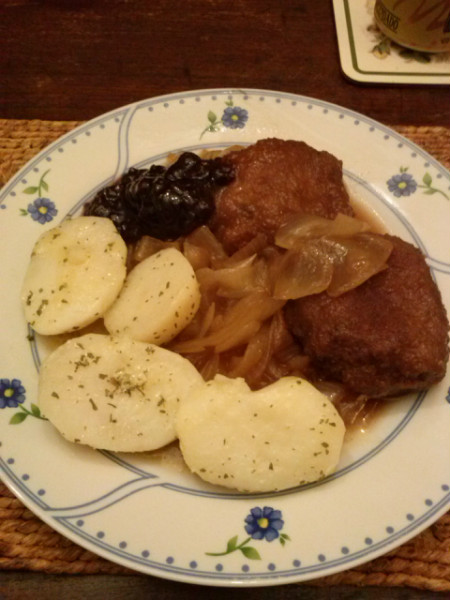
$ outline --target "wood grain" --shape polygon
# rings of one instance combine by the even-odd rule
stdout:
[[[448,86],[359,85],[349,81],[341,74],[331,0],[283,0],[132,0],[80,0],[69,2],[26,0],[3,0],[0,9],[0,34],[3,46],[0,59],[3,92],[0,103],[0,116],[4,118],[64,120],[88,119],[116,107],[151,96],[184,90],[218,87],[274,89],[320,98],[358,111],[386,123],[424,125],[450,125],[450,111]]]

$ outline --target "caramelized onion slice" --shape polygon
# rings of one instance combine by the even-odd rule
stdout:
[[[240,299],[224,314],[215,317],[206,336],[189,340],[177,341],[171,345],[171,349],[181,353],[192,353],[201,352],[207,348],[214,348],[216,352],[222,352],[246,343],[257,333],[264,321],[282,308],[284,302],[273,298],[264,293],[252,293]]]
[[[335,297],[340,295],[362,284],[371,277],[385,268],[393,247],[392,243],[386,238],[380,235],[367,233],[360,233],[352,237],[339,239],[339,243],[345,251],[345,255],[343,260],[334,261],[333,275],[327,291],[330,296]]]
[[[342,236],[351,236],[369,229],[368,224],[358,219],[339,213],[334,220],[314,215],[304,214],[295,216],[287,223],[279,228],[275,236],[275,243],[280,247],[287,249],[296,249],[303,245],[306,240],[314,238]]]
[[[247,378],[250,370],[255,367],[260,365],[263,357],[267,349],[269,337],[269,325],[264,323],[257,333],[249,341],[242,356],[238,357],[233,361],[232,366],[227,375],[234,378],[241,377]]]
[[[246,244],[230,256],[224,259],[219,259],[215,261],[214,267],[218,269],[231,267],[239,263],[246,258],[256,255],[258,255],[267,247],[268,243],[267,237],[263,233],[259,233]]]
[[[333,261],[330,257],[330,245],[322,240],[311,240],[303,243],[297,250],[289,250],[278,260],[278,264],[272,270],[276,275],[273,291],[274,298],[287,300],[296,299],[313,294],[319,293],[327,289],[331,282],[333,274]]]
[[[219,269],[206,268],[202,268],[196,271],[196,275],[202,291],[211,290],[215,291],[220,295],[226,297],[241,297],[246,295],[252,290],[257,289],[258,283],[257,272],[255,262],[256,256],[254,255],[240,261],[231,267]]]
[[[209,254],[209,265],[214,265],[215,261],[226,259],[227,255],[224,250],[221,244],[210,230],[208,226],[204,225],[196,229],[185,238],[185,245],[187,243],[203,249]]]
[[[284,299],[297,299],[305,296],[327,291],[330,296],[336,297],[362,284],[368,279],[385,268],[392,249],[392,243],[386,238],[378,234],[364,233],[360,233],[350,236],[325,237],[318,239],[307,239],[297,245],[297,249],[288,250],[278,260],[272,271],[275,275],[274,288],[274,297]]]
[[[184,255],[187,259],[195,271],[199,269],[204,268],[209,266],[211,262],[211,254],[208,248],[192,243],[189,239],[185,239],[183,246],[183,251]]]

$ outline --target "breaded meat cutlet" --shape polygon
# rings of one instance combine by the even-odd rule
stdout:
[[[311,214],[333,219],[339,212],[352,216],[353,212],[342,178],[342,162],[326,151],[318,151],[303,142],[271,138],[262,140],[242,150],[233,152],[225,156],[225,160],[233,165],[235,172],[235,180],[220,191],[216,199],[216,210],[211,222],[210,227],[229,253],[241,248],[257,234],[265,234],[270,243],[276,230],[294,214]]]
[[[426,389],[444,377],[449,353],[448,341],[449,324],[439,291],[432,278],[422,253],[412,245],[394,236],[387,236],[394,246],[388,261],[388,268],[374,276],[360,286],[333,299],[326,292],[289,302],[285,310],[287,324],[311,360],[320,377],[342,382],[354,391],[374,398],[401,394],[409,391]]]

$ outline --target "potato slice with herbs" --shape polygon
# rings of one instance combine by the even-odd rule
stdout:
[[[104,317],[105,326],[111,335],[127,335],[136,340],[154,343],[159,345],[169,341],[191,322],[200,304],[200,290],[195,274],[190,264],[180,251],[174,248],[167,248],[143,260],[129,274],[119,296]]]
[[[60,225],[45,232],[38,240],[34,247],[24,281],[21,295],[26,319],[37,332],[44,335],[52,335],[74,331],[90,324],[103,315],[116,298],[125,280],[127,247],[110,219],[95,217],[78,217],[64,222]]]
[[[328,398],[306,381],[296,377],[285,377],[261,390],[252,392],[243,379],[231,379],[218,375],[215,379],[203,385],[192,389],[185,402],[181,404],[176,420],[176,429],[184,459],[190,469],[208,482],[248,492],[265,492],[281,490],[321,479],[333,472],[338,464],[345,431],[344,423]]]
[[[48,356],[42,365],[40,373],[38,401],[42,412],[67,440],[106,450],[128,452],[146,451],[162,447],[175,439],[174,419],[179,406],[192,386],[203,382],[202,377],[189,361],[177,354],[153,345],[135,341],[127,337],[115,338],[107,335],[87,334],[68,341]]]

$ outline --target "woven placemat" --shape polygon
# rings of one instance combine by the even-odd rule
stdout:
[[[53,530],[30,511],[0,482],[0,569],[39,571],[56,574],[130,574],[135,572],[103,559],[80,547]],[[354,569],[310,582],[315,585],[405,586],[435,591],[450,591],[450,511],[421,534],[392,552]],[[0,185],[4,184],[21,166],[48,144],[81,123],[73,121],[68,122],[7,120],[0,120]],[[393,128],[422,147],[450,169],[450,128],[401,126]]]

